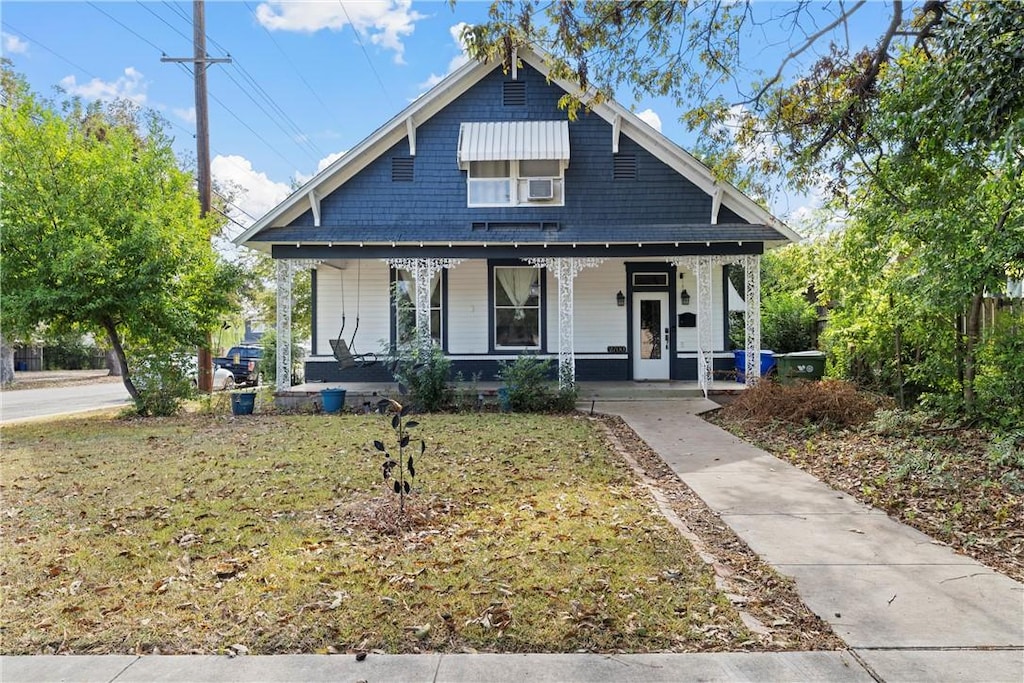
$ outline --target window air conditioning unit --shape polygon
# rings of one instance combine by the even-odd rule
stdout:
[[[532,201],[549,200],[553,198],[553,179],[529,179],[527,185],[527,197],[528,201]]]

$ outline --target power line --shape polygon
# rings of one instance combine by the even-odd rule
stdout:
[[[116,18],[92,2],[85,3],[102,14],[152,47],[163,54],[165,52],[154,43],[137,32],[133,29]]]
[[[161,16],[140,0],[137,0],[137,3],[153,16],[163,23],[187,41],[191,42],[192,38],[181,31]]]
[[[37,45],[74,68],[75,69],[97,80],[99,77],[83,67],[66,58],[39,41],[32,38],[27,34],[20,30],[15,28],[7,22],[3,20],[2,24],[8,28],[12,32],[19,34],[31,42]]]
[[[318,91],[312,87],[303,75],[301,70],[297,67],[273,36],[273,34],[260,21],[260,26],[266,34],[272,43],[309,91],[324,109],[325,113],[332,117],[335,114],[324,102],[320,97]],[[244,2],[245,7],[256,17],[256,13],[249,4],[248,2]]]
[[[363,53],[383,92],[391,108],[394,108],[394,104],[386,87],[372,60],[371,59],[359,32],[353,24],[342,0],[337,0],[350,26],[352,27]]]

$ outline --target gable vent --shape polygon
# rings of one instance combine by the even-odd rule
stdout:
[[[510,107],[526,106],[526,81],[507,81],[503,83],[503,106]]]
[[[391,174],[392,182],[412,182],[414,179],[414,157],[392,157]]]
[[[635,154],[613,154],[613,180],[637,180],[637,164]]]

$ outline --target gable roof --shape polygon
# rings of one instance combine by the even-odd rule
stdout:
[[[471,61],[457,69],[362,141],[297,189],[232,241],[245,245],[264,229],[284,226],[311,209],[318,215],[320,199],[330,194],[402,139],[408,137],[410,148],[415,155],[415,128],[431,118],[501,65],[500,59],[487,62]],[[624,134],[711,197],[715,215],[720,204],[751,224],[767,226],[783,239],[767,240],[783,243],[802,239],[799,235],[730,183],[715,179],[708,167],[617,102],[607,98],[589,106],[591,111],[612,125],[612,148],[617,151],[619,136]],[[517,50],[517,58],[532,67],[565,91],[579,93],[579,89],[565,80],[552,77],[543,56],[533,49],[522,47]],[[256,242],[248,246],[268,248],[269,244]]]

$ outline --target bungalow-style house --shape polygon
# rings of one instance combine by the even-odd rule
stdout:
[[[605,99],[571,121],[557,103],[574,86],[550,77],[542,55],[523,47],[507,72],[500,62],[472,62],[460,68],[284,200],[235,240],[271,254],[278,264],[278,389],[288,388],[291,283],[295,268],[312,268],[313,313],[311,353],[304,360],[306,381],[388,381],[386,366],[338,362],[376,351],[411,334],[422,344],[436,343],[451,358],[453,371],[493,378],[500,362],[528,352],[558,359],[559,382],[682,379],[708,384],[715,368],[733,368],[733,354],[728,352],[729,266],[739,264],[745,273],[747,379],[758,377],[760,254],[800,237],[731,185],[715,179],[704,165],[619,104]]]

